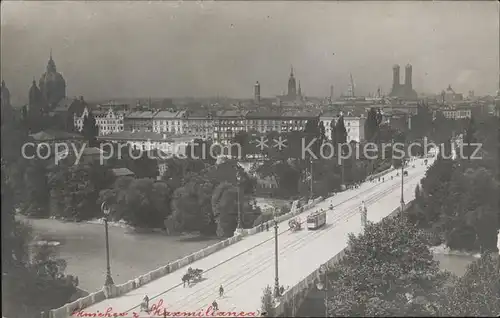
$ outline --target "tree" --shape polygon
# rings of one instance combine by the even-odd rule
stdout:
[[[132,226],[143,228],[163,228],[165,219],[171,215],[170,206],[171,191],[165,182],[160,182],[147,178],[138,179],[126,178],[118,178],[115,182],[111,189],[101,191],[99,202],[107,201],[111,205],[112,215],[112,219],[117,220],[122,219]]]
[[[342,149],[344,147],[343,145],[347,143],[347,132],[346,130],[343,116],[340,116],[335,127],[336,145],[338,150],[339,149],[339,145],[342,145]]]
[[[76,166],[58,167],[49,173],[49,180],[51,203],[51,210],[53,216],[80,221],[90,219],[100,215],[100,209],[97,203],[100,191],[111,184],[113,178],[108,169],[97,164],[86,164]]]
[[[46,163],[39,159],[34,159],[29,161],[29,164],[24,175],[25,195],[25,199],[21,212],[26,215],[41,217],[45,216],[45,217],[49,216],[50,189],[48,183]]]
[[[372,142],[376,140],[376,137],[378,132],[378,128],[380,124],[381,121],[380,114],[375,108],[370,108],[367,115],[367,119],[365,122],[365,136],[367,141]]]
[[[274,315],[275,301],[272,288],[268,285],[263,291],[263,294],[261,298],[261,309],[262,313],[265,313],[267,317],[273,317]]]
[[[500,262],[498,256],[494,256],[490,254],[486,254],[468,266],[466,273],[456,281],[456,284],[450,287],[447,291],[443,300],[446,310],[445,315],[454,316],[471,317],[488,316],[492,317],[500,315]]]
[[[468,161],[470,161],[472,155],[475,149],[474,145],[470,145],[477,141],[475,137],[476,130],[475,123],[473,117],[471,117],[468,122],[463,142],[463,154]]]
[[[96,123],[96,119],[95,118],[91,112],[89,112],[89,114],[84,118],[83,123],[82,133],[89,146],[94,147],[96,144],[96,137],[97,137],[99,133],[99,129]]]
[[[2,184],[1,188],[2,196],[2,229],[1,233],[2,239],[2,314],[14,318],[23,318],[31,316],[38,316],[40,312],[59,307],[67,303],[75,292],[78,282],[77,278],[64,275],[65,262],[54,257],[51,252],[44,249],[32,253],[33,247],[29,246],[32,238],[31,229],[25,224],[15,220],[12,194],[12,190],[7,182],[3,165],[2,167]]]
[[[232,236],[237,227],[238,219],[238,188],[228,182],[221,182],[215,189],[212,196],[212,208],[217,225],[217,235],[221,237],[225,236],[226,237]]]
[[[336,127],[335,119],[333,119],[330,123],[330,138],[333,145],[338,145],[336,135],[336,131],[335,127]]]
[[[172,215],[171,219],[178,230],[183,230],[189,232],[199,232],[204,235],[211,235],[215,234],[216,228],[215,218],[212,209],[212,194],[217,184],[214,180],[211,180],[202,176],[193,176],[188,182],[181,187],[175,190],[172,200]]]
[[[235,136],[232,141],[233,144],[235,149],[232,149],[231,153],[233,154],[237,154],[238,153],[238,149],[237,148],[241,149],[241,160],[244,160],[248,154],[250,154],[251,150],[250,147],[251,139],[249,134],[245,131],[239,131]],[[239,144],[239,147],[235,146]]]
[[[329,299],[329,313],[333,316],[376,316],[429,315],[435,313],[425,305],[432,304],[439,300],[439,293],[448,277],[447,273],[442,273],[427,246],[428,242],[423,232],[410,225],[404,223],[399,216],[391,219],[385,219],[378,224],[369,224],[362,235],[349,237],[349,249],[344,257],[329,276],[329,285],[335,292]],[[424,298],[423,304],[416,301]]]

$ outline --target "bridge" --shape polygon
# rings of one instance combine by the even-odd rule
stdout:
[[[146,313],[141,311],[140,305],[145,295],[149,297],[150,305],[163,301],[162,306],[171,313],[178,312],[178,316],[193,315],[204,316],[208,307],[216,300],[220,311],[260,315],[262,291],[268,285],[273,287],[275,280],[275,249],[274,230],[271,225],[269,231],[262,227],[254,228],[192,255],[116,287],[107,288],[58,309],[50,311],[46,316],[53,318],[77,316],[74,311],[83,308],[84,313],[121,313],[128,317],[163,317],[159,312]],[[309,289],[313,287],[318,278],[318,268],[323,264],[333,265],[341,258],[347,245],[349,233],[359,234],[362,230],[361,219],[358,209],[364,199],[368,212],[368,220],[377,223],[400,207],[401,183],[401,175],[396,176],[396,171],[391,171],[384,176],[385,182],[366,182],[356,189],[347,190],[325,200],[311,204],[315,206],[298,214],[302,222],[312,210],[321,209],[327,210],[327,225],[317,230],[303,229],[297,232],[291,232],[286,221],[290,216],[280,216],[278,235],[278,254],[279,284],[285,286],[285,291],[278,301],[275,314],[282,315],[293,315],[300,305]],[[415,168],[407,167],[408,175],[404,177],[404,198],[407,203],[414,199],[414,189],[424,176],[427,167],[423,163],[423,159],[413,161]],[[187,269],[188,263],[190,267],[204,269],[203,279],[185,288],[181,280]],[[225,291],[223,297],[219,297],[219,288],[221,284]],[[333,210],[329,210],[329,205],[333,205]],[[428,164],[432,164],[432,158]]]

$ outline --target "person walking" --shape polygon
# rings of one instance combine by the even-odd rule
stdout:
[[[223,287],[221,286],[223,285],[220,285],[219,292],[220,297],[223,297],[224,291]]]
[[[143,311],[148,312],[149,310],[149,297],[146,295],[143,300],[143,301],[141,305],[141,311]]]
[[[218,305],[215,299],[212,304],[213,309],[218,311],[219,310]]]

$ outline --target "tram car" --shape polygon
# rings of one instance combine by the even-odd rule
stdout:
[[[307,218],[307,228],[310,229],[317,229],[325,225],[326,223],[326,211],[321,210],[310,214]]]

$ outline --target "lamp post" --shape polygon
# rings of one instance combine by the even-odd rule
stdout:
[[[275,283],[274,290],[275,296],[277,299],[280,295],[280,289],[278,271],[278,221],[275,212],[274,215],[274,219],[275,249]]]
[[[106,250],[107,271],[106,276],[105,282],[105,286],[110,286],[114,285],[114,282],[111,275],[110,263],[109,250],[109,246],[108,225],[108,217],[110,212],[110,208],[108,206],[106,202],[103,202],[101,206],[101,210],[104,215],[105,230]]]
[[[242,227],[241,213],[240,194],[240,188],[241,176],[238,172],[236,177],[237,179],[237,196],[238,214],[238,218],[237,229],[241,229]]]
[[[405,208],[404,195],[404,187],[403,189],[404,181],[404,169],[405,161],[403,157],[401,160],[401,197],[400,201],[401,207],[401,216],[403,216],[404,206]]]
[[[327,266],[324,264],[322,266],[321,264],[319,271],[321,276],[324,276],[320,278],[322,279],[317,283],[317,285],[318,290],[324,290],[324,294],[325,312],[324,317],[328,317],[328,280],[327,276],[328,270]]]
[[[310,171],[311,176],[310,181],[310,199],[314,198],[313,197],[313,182],[314,184],[313,177],[313,160],[311,157],[310,166],[311,164]]]

